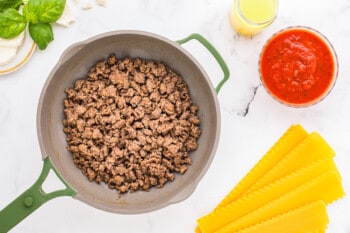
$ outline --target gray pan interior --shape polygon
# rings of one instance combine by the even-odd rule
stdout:
[[[38,136],[43,158],[49,157],[57,170],[63,178],[77,193],[76,198],[92,206],[103,210],[117,213],[130,214],[142,213],[158,209],[186,198],[191,194],[207,170],[213,158],[218,143],[220,127],[220,113],[216,93],[206,73],[200,65],[188,52],[175,42],[154,34],[138,31],[115,31],[99,35],[85,41],[73,45],[66,50],[50,74],[42,91],[38,108],[37,123]],[[202,134],[199,140],[199,148],[190,155],[194,163],[184,175],[177,175],[173,182],[169,182],[162,188],[153,188],[148,192],[141,191],[120,195],[115,190],[111,190],[105,185],[100,185],[89,181],[73,163],[70,152],[66,150],[66,144],[62,121],[64,117],[63,108],[63,101],[65,97],[64,88],[72,87],[75,80],[85,78],[89,68],[99,61],[104,59],[113,52],[118,57],[139,57],[147,59],[160,60],[164,62],[182,76],[188,84],[192,99],[200,108],[199,112]]]

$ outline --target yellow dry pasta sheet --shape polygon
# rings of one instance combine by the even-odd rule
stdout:
[[[229,216],[225,216],[221,214],[213,215],[210,219],[206,219],[205,225],[199,224],[202,233],[207,233],[211,232],[220,233],[232,233],[257,224],[260,222],[264,221],[307,204],[316,201],[323,201],[326,205],[344,196],[344,192],[338,172],[330,171],[323,174],[301,186],[263,206],[238,219],[232,220]],[[226,218],[225,223],[217,222],[216,218]],[[231,208],[230,212],[235,211],[239,211],[241,210]]]
[[[203,233],[205,228],[208,232],[212,232],[249,213],[291,191],[306,183],[310,180],[329,171],[333,171],[337,176],[340,181],[340,176],[334,163],[331,158],[327,158],[315,162],[306,167],[302,168],[291,174],[267,186],[252,193],[246,195],[234,202],[219,209],[214,210],[213,212],[197,220],[197,221]]]
[[[250,188],[254,184],[267,172],[276,164],[288,153],[302,141],[308,136],[307,132],[299,125],[292,125],[282,136],[271,148],[263,157],[238,184],[221,202],[216,208],[219,208],[228,204],[236,200]]]
[[[329,157],[335,157],[335,152],[329,145],[317,132],[313,132],[302,142],[295,148],[289,153],[277,164],[259,180],[249,189],[249,193],[260,188],[306,165],[319,159]]]
[[[323,201],[316,201],[311,203],[283,214],[277,216],[265,221],[251,227],[246,228],[236,232],[239,233],[281,233],[279,232],[288,233],[293,233],[297,232],[308,233],[312,233],[319,232],[319,228],[325,230],[329,222],[325,204]]]

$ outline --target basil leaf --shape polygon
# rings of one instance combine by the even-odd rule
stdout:
[[[32,1],[39,1],[41,10],[40,12],[39,21],[43,23],[53,23],[57,21],[60,17],[62,14],[65,7],[66,0],[29,0]]]
[[[19,35],[25,28],[27,23],[24,17],[16,10],[12,8],[9,8],[0,14],[0,37],[6,39],[11,39]]]
[[[36,23],[38,24],[29,23],[29,30],[30,34],[34,41],[38,46],[40,50],[44,50],[50,42],[54,40],[54,38],[52,28],[50,24],[46,23]]]
[[[2,12],[7,9],[11,8],[18,9],[19,6],[22,2],[22,0],[0,0],[0,12]]]
[[[29,0],[25,6],[23,7],[22,12],[22,13],[28,22],[34,23],[38,23],[39,21],[39,17],[41,13],[40,1],[34,0]]]
[[[55,22],[59,19],[63,12],[65,6],[66,0],[29,0],[28,2],[23,9],[23,14],[26,18],[29,21],[35,24],[36,23],[40,22],[45,23],[51,23]]]

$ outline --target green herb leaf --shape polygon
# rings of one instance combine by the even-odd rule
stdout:
[[[19,6],[22,2],[22,0],[0,0],[0,12],[2,12],[7,9],[11,8],[18,9]]]
[[[40,5],[41,9],[41,13],[39,17],[39,21],[45,23],[53,23],[57,21],[60,17],[62,14],[65,7],[66,0],[30,0],[33,1],[40,1],[41,3]]]
[[[54,40],[54,38],[52,28],[50,24],[48,23],[36,23],[38,24],[29,23],[29,30],[30,34],[34,41],[38,46],[40,50],[44,50],[50,42]]]
[[[27,23],[25,18],[16,10],[12,8],[9,8],[0,14],[0,37],[6,39],[11,39],[19,35],[25,28]]]
[[[28,2],[23,9],[23,14],[26,18],[26,19],[34,24],[39,22],[44,23],[51,23],[55,22],[59,19],[63,12],[65,6],[66,0],[29,0]]]
[[[27,21],[33,23],[38,23],[39,21],[39,17],[41,13],[40,1],[34,0],[29,0],[27,4],[23,7],[22,12]]]

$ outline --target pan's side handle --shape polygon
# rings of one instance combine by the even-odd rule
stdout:
[[[48,157],[44,161],[42,172],[37,180],[34,184],[0,212],[0,233],[8,232],[10,230],[16,225],[47,201],[60,196],[74,196],[76,193],[60,176],[52,164]],[[47,177],[51,168],[66,187],[66,188],[62,190],[58,190],[50,193],[45,193],[42,188],[43,183]]]
[[[230,74],[228,67],[223,59],[219,53],[215,48],[209,41],[199,34],[195,33],[181,40],[176,41],[177,43],[182,44],[183,44],[193,39],[194,39],[200,42],[203,46],[207,48],[208,50],[214,57],[220,66],[223,71],[224,75],[224,77],[219,83],[216,87],[216,91],[218,94],[224,84],[229,78]]]

